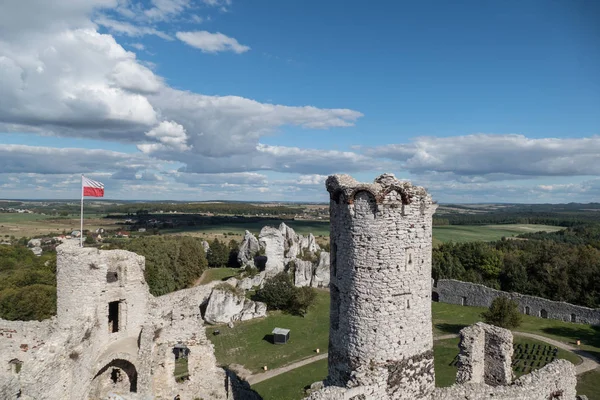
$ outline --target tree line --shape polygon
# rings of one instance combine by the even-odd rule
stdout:
[[[22,244],[0,245],[0,318],[10,320],[41,320],[49,318],[56,314],[56,252],[46,252],[40,257],[34,255],[32,251]]]
[[[600,307],[600,249],[598,245],[599,235],[584,229],[582,233],[578,228],[574,228],[567,234],[528,234],[528,238],[506,239],[494,242],[445,243],[433,250],[432,270],[434,279],[452,279],[483,284],[489,287],[506,291],[511,291],[595,308]],[[568,240],[561,241],[562,237]]]

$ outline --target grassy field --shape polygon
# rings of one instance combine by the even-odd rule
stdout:
[[[435,375],[437,387],[445,387],[450,386],[455,383],[457,368],[456,364],[458,353],[458,348],[459,338],[447,339],[434,342]],[[559,349],[557,353],[556,357],[560,359],[565,359],[575,364],[581,363],[581,359],[575,354],[569,351]],[[527,343],[530,347],[534,345],[539,346],[547,345],[545,343],[537,340],[516,337],[513,343],[524,347]],[[522,376],[524,373],[521,365],[522,361],[517,365],[513,369],[517,377]],[[532,369],[538,369],[546,365],[545,359],[538,367],[537,363]],[[527,368],[529,373],[531,368]]]
[[[443,243],[451,241],[456,242],[481,241],[492,241],[501,239],[503,236],[508,237],[524,233],[543,231],[552,232],[564,229],[563,227],[545,225],[529,224],[504,224],[502,225],[484,225],[480,226],[460,225],[437,226],[433,228],[434,245],[438,243]]]
[[[600,400],[600,369],[595,370],[587,372],[578,377],[577,392],[579,394],[585,394],[589,400]]]
[[[234,277],[240,274],[240,268],[209,268],[203,273],[201,279],[195,284],[206,284],[213,281],[218,280],[225,280],[230,277]]]
[[[251,387],[266,400],[301,400],[304,396],[304,388],[317,381],[322,380],[327,376],[327,360],[320,361],[301,367],[257,384]],[[456,359],[458,352],[458,338],[439,340],[434,343],[435,375],[437,387],[447,387],[455,383],[457,370]],[[594,380],[600,377],[600,372],[585,375],[578,386],[579,393],[594,393]],[[559,349],[556,358],[565,359],[577,365],[581,360],[578,356],[571,352]],[[516,338],[514,344],[524,346],[540,345],[545,346],[544,342],[530,339]],[[518,377],[524,374],[520,367],[515,373]],[[534,370],[540,368],[544,365],[534,366]]]
[[[252,386],[252,389],[259,393],[264,400],[298,400],[305,397],[304,388],[317,381],[323,380],[327,375],[327,360],[325,359],[298,368]]]
[[[316,306],[308,312],[305,317],[294,316],[280,312],[272,312],[267,318],[237,323],[232,330],[225,325],[207,328],[207,335],[214,344],[216,357],[220,365],[240,364],[254,373],[259,372],[265,364],[270,369],[275,368],[315,355],[315,349],[319,348],[323,352],[327,351],[329,324],[329,293],[325,291],[318,291]],[[291,329],[289,342],[285,345],[273,345],[271,333],[275,327]],[[211,333],[216,329],[220,329],[220,334],[215,336]]]
[[[69,233],[80,228],[80,215],[71,215],[63,217],[37,214],[0,213],[0,237],[10,236],[21,237],[30,237],[52,233],[60,233],[64,231]],[[106,219],[99,215],[95,214],[84,215],[84,229],[94,230],[99,228],[110,229],[115,229],[119,226],[116,224],[117,220]]]
[[[548,337],[571,345],[575,345],[577,340],[582,341],[580,348],[593,354],[600,358],[600,328],[582,324],[578,324],[549,319],[545,319],[524,315],[521,325],[516,330],[524,332],[528,332]],[[472,307],[441,303],[432,303],[434,335],[441,335],[449,333],[457,333],[464,327],[472,324],[481,320],[480,313],[487,309],[479,307]]]

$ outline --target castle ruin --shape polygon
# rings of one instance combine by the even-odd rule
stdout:
[[[510,331],[480,323],[462,330],[457,384],[447,388],[435,388],[431,307],[432,282],[431,278],[432,216],[437,207],[424,188],[399,181],[391,174],[380,175],[372,184],[359,183],[348,175],[333,175],[325,182],[330,197],[331,247],[330,293],[331,297],[328,375],[323,388],[309,395],[308,400],[376,400],[425,399],[432,400],[453,399],[476,400],[485,399],[520,400],[576,399],[575,367],[567,361],[558,360],[513,382],[511,366],[512,349],[512,335]]]
[[[217,367],[212,345],[206,337],[199,306],[210,296],[212,285],[207,285],[186,289],[158,297],[151,296],[144,278],[145,257],[123,250],[104,251],[93,248],[80,248],[77,243],[67,242],[57,248],[57,316],[43,321],[12,321],[0,320],[0,399],[57,400],[105,399],[118,395],[126,399],[172,399],[179,394],[182,399],[227,399],[232,397],[227,385],[227,376],[224,370]],[[187,348],[187,364],[189,376],[178,381],[174,373],[179,348]]]

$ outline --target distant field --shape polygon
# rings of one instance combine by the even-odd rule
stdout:
[[[34,214],[0,213],[0,237],[10,236],[21,237],[29,237],[51,233],[58,233],[65,231],[69,233],[73,230],[79,230],[80,226],[80,215],[57,216]],[[98,215],[92,213],[84,215],[84,229],[94,230],[98,228],[115,229],[117,220],[111,220],[103,218]]]
[[[328,241],[329,233],[329,221],[287,220],[268,218],[258,221],[246,221],[241,217],[238,222],[229,222],[224,224],[188,226],[160,230],[161,234],[180,234],[201,237],[211,241],[214,237],[227,240],[234,239],[238,241],[242,239],[245,229],[257,235],[263,227],[268,225],[278,227],[283,221],[298,233],[304,235],[311,233],[318,238],[321,243]],[[504,236],[508,237],[517,235],[522,233],[544,231],[553,232],[564,228],[556,226],[528,224],[508,224],[506,225],[459,225],[437,226],[433,228],[434,245],[451,241],[457,242],[476,241],[489,241],[498,240]],[[64,217],[52,216],[37,214],[29,214],[1,213],[0,218],[0,237],[6,235],[13,235],[17,237],[39,235],[52,232],[70,231],[79,228],[79,215],[71,215]],[[116,229],[118,220],[103,219],[101,214],[85,213],[85,229],[92,229],[103,228]]]
[[[479,226],[467,225],[459,225],[437,226],[433,228],[434,244],[439,243],[443,243],[451,241],[456,242],[481,241],[492,241],[501,239],[503,236],[508,237],[524,233],[543,231],[552,232],[564,229],[563,227],[546,225],[530,224],[504,224],[500,225],[483,225]]]

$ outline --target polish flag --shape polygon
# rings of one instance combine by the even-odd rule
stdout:
[[[90,179],[83,176],[82,175],[83,196],[96,197],[104,197],[104,184]]]

